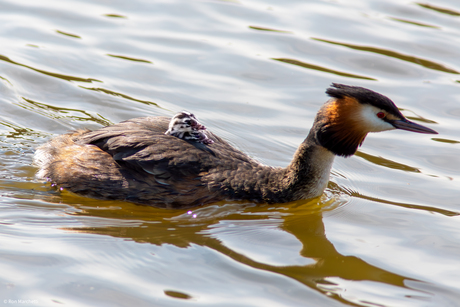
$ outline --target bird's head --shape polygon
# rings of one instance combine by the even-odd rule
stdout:
[[[437,134],[436,131],[413,122],[404,117],[393,102],[387,97],[371,90],[365,88],[333,83],[332,87],[328,88],[326,92],[331,98],[321,109],[318,114],[314,126],[318,143],[337,155],[346,157],[353,155],[362,143],[369,132],[377,132],[395,129],[399,129],[413,132],[431,134]]]
[[[182,111],[175,114],[171,120],[166,134],[169,134],[175,136],[184,135],[182,134],[206,129],[206,127],[200,124],[196,118],[194,114],[186,111]]]
[[[192,113],[186,111],[182,111],[175,114],[172,118],[169,124],[168,129],[165,134],[177,137],[181,139],[201,142],[201,143],[209,145],[215,142],[212,139],[208,138],[206,134],[202,131],[206,130],[206,127],[200,123]]]

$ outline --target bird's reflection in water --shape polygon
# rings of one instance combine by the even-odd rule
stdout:
[[[89,201],[85,199],[85,206],[77,205],[83,198],[63,193],[64,201],[69,204],[73,202],[76,210],[71,213],[83,226],[65,229],[74,232],[80,232],[124,238],[141,243],[148,243],[160,246],[165,244],[169,244],[184,248],[194,245],[205,246],[221,253],[242,264],[255,268],[283,275],[298,281],[311,288],[324,293],[340,301],[345,301],[340,295],[329,291],[334,285],[331,278],[355,281],[368,281],[382,283],[392,286],[407,288],[404,282],[410,279],[374,266],[355,256],[341,255],[327,238],[323,218],[324,213],[346,204],[349,195],[333,193],[313,200],[276,205],[258,205],[243,202],[219,203],[192,210],[167,210],[119,202]],[[298,241],[297,257],[304,259],[302,264],[283,263],[279,261],[275,264],[267,262],[250,255],[252,248],[233,250],[231,242],[225,242],[225,233],[232,232],[237,234],[231,240],[245,240],[243,229],[240,233],[237,226],[243,222],[254,225],[255,232],[263,233],[269,228],[274,226],[287,237],[291,237]],[[272,251],[283,256],[283,250],[275,245]],[[268,236],[262,241],[270,246],[270,237]],[[220,227],[219,231],[213,230]]]

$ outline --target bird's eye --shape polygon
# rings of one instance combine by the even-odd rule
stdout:
[[[190,121],[192,120],[188,119],[183,122],[188,125],[192,122]]]
[[[385,116],[386,116],[384,112],[379,112],[375,115],[377,115],[377,117],[381,119],[385,118]]]

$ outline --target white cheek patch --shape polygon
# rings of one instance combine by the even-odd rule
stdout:
[[[363,105],[360,109],[360,120],[365,128],[370,132],[377,132],[396,129],[395,127],[389,123],[377,117],[377,112],[385,112],[380,109],[370,105]]]

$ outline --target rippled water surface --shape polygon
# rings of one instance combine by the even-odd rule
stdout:
[[[299,1],[217,0],[48,1],[0,0],[0,304],[22,306],[435,306],[460,306],[460,5],[459,1],[335,0]],[[55,135],[77,128],[95,128],[139,116],[171,115],[183,109],[193,111],[207,127],[250,155],[269,165],[286,166],[310,127],[317,110],[327,98],[324,91],[333,82],[367,87],[391,97],[407,117],[440,132],[434,136],[395,131],[369,135],[355,157],[336,159],[328,189],[320,199],[287,204],[260,205],[244,202],[223,202],[191,210],[166,210],[120,202],[98,201],[55,191],[34,179],[33,149]]]

